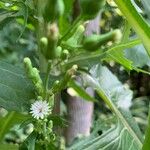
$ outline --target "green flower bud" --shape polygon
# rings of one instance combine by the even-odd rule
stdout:
[[[57,54],[56,49],[59,33],[58,28],[56,23],[54,23],[49,25],[48,26],[48,31],[47,35],[48,41],[48,45],[45,57],[48,59],[51,59],[56,58]]]
[[[67,44],[72,46],[73,47],[77,45],[79,43],[80,43],[83,37],[83,32],[84,34],[85,29],[83,25],[80,25],[75,32],[72,37],[67,40],[66,43]]]
[[[32,64],[30,58],[26,57],[25,59],[24,57],[24,64],[32,68]]]
[[[24,58],[24,63],[27,75],[29,77],[33,83],[35,87],[35,88],[40,96],[42,95],[44,87],[43,89],[43,83],[40,77],[39,72],[37,69],[37,68],[34,67],[33,69],[31,61],[29,58]]]
[[[56,49],[55,56],[59,58],[61,57],[62,49],[62,47],[58,46]]]
[[[117,29],[115,29],[114,32],[114,36],[113,40],[115,43],[119,43],[121,41],[122,37],[122,35],[121,30]]]
[[[101,9],[102,9],[105,4],[105,0],[80,0],[81,10],[81,15],[83,16],[84,20],[88,20],[92,19],[96,17],[100,10]]]
[[[53,127],[53,121],[51,119],[48,123],[48,127],[52,129]]]
[[[45,56],[46,51],[47,49],[48,43],[48,39],[46,37],[42,37],[40,40],[40,48],[43,55]]]
[[[28,75],[32,72],[32,65],[31,60],[27,57],[25,58],[24,59],[24,64],[26,71]]]
[[[53,24],[48,24],[47,30],[47,34],[48,40],[57,40],[59,35],[59,32],[58,27],[56,23],[51,23]]]
[[[39,70],[36,70],[38,69],[34,67],[32,70],[32,74],[33,80],[35,83],[37,82],[41,84],[42,82],[42,81],[39,74]]]
[[[65,51],[64,49],[61,55],[61,57],[63,60],[67,60],[69,56],[69,51],[65,49]]]
[[[76,64],[72,66],[72,68],[67,71],[68,76],[72,77],[76,72],[78,68],[78,66]]]
[[[43,85],[40,85],[42,84],[38,82],[34,84],[37,91],[39,95],[42,95],[43,93]]]
[[[77,65],[73,65],[71,69],[67,70],[67,71],[64,77],[61,81],[56,81],[53,86],[51,90],[53,94],[57,93],[57,92],[62,90],[66,88],[66,86],[69,81],[75,74],[78,68],[78,66]]]
[[[42,37],[40,40],[41,43],[46,46],[48,45],[48,39],[46,37]]]
[[[43,99],[40,95],[39,97],[38,95],[37,100],[43,100]]]
[[[25,58],[24,59],[24,65],[26,72],[27,76],[31,79],[32,79],[32,68],[33,70],[31,60],[27,57]]]
[[[52,131],[53,127],[53,121],[51,119],[48,123],[47,129],[48,131],[48,133],[52,133],[53,129]]]
[[[96,50],[102,46],[102,45],[107,43],[109,41],[114,41],[118,40],[117,37],[117,36],[119,33],[119,31],[117,30],[113,30],[115,31],[112,31],[108,33],[100,35],[93,35],[86,37],[85,38],[83,41],[83,48],[86,50],[92,51]]]
[[[54,105],[54,93],[53,95],[51,90],[50,92],[50,96],[51,95],[48,100],[50,106],[53,107]]]
[[[63,0],[47,0],[47,2],[45,4],[45,8],[43,14],[44,20],[48,22],[51,21],[52,21],[52,22],[57,20],[62,14],[63,16],[64,9],[64,5]]]
[[[56,135],[52,133],[50,137],[50,139],[54,141],[56,139]]]

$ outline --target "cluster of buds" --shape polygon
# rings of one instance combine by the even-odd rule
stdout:
[[[24,57],[24,64],[26,71],[27,75],[31,80],[33,83],[38,94],[39,95],[41,96],[43,93],[44,88],[43,87],[43,83],[39,74],[39,70],[37,68],[33,67],[30,59],[26,57],[25,59]]]
[[[56,50],[59,34],[58,27],[56,23],[48,23],[47,26],[47,35],[46,33],[45,37],[41,37],[40,41],[41,47],[41,51],[44,56],[47,60],[49,59],[53,59],[57,57],[57,50],[56,52],[57,48]]]

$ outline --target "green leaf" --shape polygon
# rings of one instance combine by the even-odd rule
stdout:
[[[67,63],[63,66],[64,68],[65,69],[69,68],[73,65],[76,64],[80,67],[84,67],[86,66],[90,68],[95,64],[99,63],[103,58],[104,61],[104,59],[109,57],[111,55],[117,59],[117,56],[120,55],[121,56],[121,59],[119,56],[118,60],[116,60],[117,62],[122,64],[123,65],[126,65],[126,67],[131,69],[131,63],[128,59],[128,62],[125,58],[125,61],[124,59],[122,60],[122,51],[122,50],[133,47],[134,46],[141,43],[141,41],[137,39],[124,43],[121,43],[112,47],[107,50],[103,51],[100,50],[95,52],[89,53],[91,52],[82,53],[77,56],[74,57],[69,59]],[[127,63],[123,64],[125,62],[124,61]],[[119,54],[116,53],[119,52]]]
[[[10,144],[6,144],[0,143],[0,150],[18,150],[20,148],[16,145]]]
[[[15,17],[13,14],[13,12],[10,12],[2,11],[0,15],[0,30],[2,30],[5,25],[13,21]]]
[[[93,135],[85,140],[80,141],[76,144],[72,146],[69,150],[102,150],[141,150],[134,142],[133,138],[128,133],[128,132],[123,126],[119,121],[116,127],[113,127],[101,135],[102,136],[93,137]]]
[[[136,32],[139,36],[143,43],[143,44],[145,47],[149,56],[150,56],[150,33],[149,35],[150,31],[150,27],[149,26],[142,16],[138,13],[136,9],[131,2],[131,0],[114,0],[115,2],[118,6],[121,11],[126,18],[128,22],[129,22],[131,26]]]
[[[145,135],[145,140],[144,141],[142,150],[149,150],[150,146],[150,107],[149,110],[149,115],[148,120],[148,124]]]
[[[128,41],[129,40],[129,36],[131,31],[130,32],[131,27],[127,21],[125,20],[123,31],[123,33],[121,41],[123,43]]]
[[[24,25],[22,31],[19,36],[18,39],[20,38],[25,30],[27,24],[28,14],[28,9],[27,5],[23,2],[17,2],[17,6],[21,7],[20,8],[18,12],[17,11],[16,16],[23,16],[24,20]]]
[[[9,7],[8,8],[3,6],[4,8],[4,9],[0,15],[0,29],[1,29],[7,24],[11,22],[17,18],[19,17],[23,17],[23,19],[24,23],[23,28],[18,38],[19,39],[22,35],[24,31],[27,24],[28,14],[28,8],[29,2],[24,3],[24,2],[20,0],[21,1],[15,1],[11,4],[13,5]],[[14,7],[18,8],[15,10],[12,8]]]
[[[29,118],[29,116],[25,115],[15,112],[9,112],[5,117],[1,117],[0,120],[0,141],[3,139],[4,135],[8,132],[10,128],[14,126],[16,124],[20,123]]]
[[[119,122],[116,127],[109,130],[105,133],[89,142],[85,143],[84,145],[80,145],[77,149],[79,150],[82,149],[91,150],[95,150],[99,149],[108,150],[111,148],[111,150],[115,150],[119,149],[124,150],[130,149],[128,150],[141,150],[143,138],[138,126],[132,116],[129,110],[129,108],[131,104],[132,95],[132,91],[123,86],[121,82],[117,79],[117,77],[112,74],[107,68],[100,65],[96,65],[90,70],[91,75],[89,75],[85,73],[83,73],[83,79],[85,83],[89,86],[93,87],[108,106],[115,114],[119,121]]]
[[[61,34],[63,35],[70,26],[70,20],[72,12],[73,4],[74,1],[73,0],[69,0],[68,2],[68,0],[64,0],[65,10],[63,16],[60,16],[59,23],[59,29]]]
[[[107,57],[103,59],[105,60],[109,59],[107,60],[112,60],[120,64],[126,68],[128,70],[132,70],[133,68],[132,61],[128,60],[130,59],[125,58],[124,51],[125,50],[121,50],[119,51],[114,50],[110,52],[109,51]]]
[[[68,123],[67,120],[64,119],[63,116],[57,115],[50,115],[49,114],[48,119],[53,121],[53,124],[56,128],[57,126],[62,127],[66,127]]]
[[[125,52],[125,57],[131,61],[133,62],[133,66],[142,68],[142,67],[146,65],[149,66],[150,66],[150,59],[147,53],[146,52],[145,47],[144,49],[143,45],[138,45],[132,48],[127,49],[123,52]]]
[[[19,148],[19,150],[35,150],[35,145],[37,134],[34,130],[26,139]]]
[[[27,6],[32,10],[34,10],[34,1],[32,0],[26,0],[25,3],[26,7]]]
[[[0,106],[10,111],[14,110],[17,111],[24,111],[28,109],[30,104],[30,100],[35,98],[35,95],[33,86],[29,80],[25,77],[24,72],[21,68],[17,67],[15,67],[12,65],[2,62],[0,62]]]

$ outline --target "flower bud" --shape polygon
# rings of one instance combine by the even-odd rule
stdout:
[[[45,21],[49,22],[52,21],[52,22],[58,20],[56,19],[60,19],[58,18],[63,14],[64,10],[64,5],[63,0],[47,0],[47,2],[45,4],[45,8],[43,13],[43,17]]]
[[[84,20],[88,20],[92,19],[96,17],[100,10],[101,9],[102,9],[105,4],[105,0],[80,0],[81,10],[81,15],[82,15]]]
[[[87,37],[84,38],[83,43],[83,47],[85,50],[92,51],[97,50],[99,48],[104,44],[105,44],[109,41],[118,42],[119,40],[120,38],[121,40],[121,34],[119,30],[117,28],[116,30],[109,32],[105,34],[99,35],[91,35]]]
[[[121,41],[122,37],[122,35],[121,30],[117,29],[115,29],[114,32],[114,41],[115,43],[119,43]]]
[[[61,57],[63,60],[67,60],[69,56],[69,51],[65,49],[65,51],[64,49],[61,55]]]
[[[59,58],[61,57],[62,49],[62,47],[58,46],[56,49],[55,56]]]
[[[24,64],[26,72],[28,77],[31,78],[32,70],[32,65],[31,60],[27,57],[25,58],[24,59]]]
[[[48,31],[47,35],[49,41],[49,39],[57,40],[59,35],[59,32],[58,27],[56,23],[52,23],[54,24],[48,24],[47,33]]]
[[[35,88],[40,96],[42,95],[44,87],[43,89],[43,83],[40,77],[39,72],[37,69],[37,68],[34,67],[33,69],[31,61],[29,58],[24,58],[24,63],[27,75],[29,77],[33,83],[35,87]]]
[[[41,85],[42,81],[39,74],[39,70],[36,70],[38,69],[34,67],[32,70],[32,76],[35,83],[38,82],[39,82]]]
[[[46,37],[42,37],[40,40],[40,41],[43,45],[47,46],[48,42],[48,39]]]
[[[84,34],[85,29],[83,25],[80,25],[72,36],[72,37],[67,40],[66,42],[67,44],[72,46],[73,47],[77,45],[79,43],[80,43],[83,37],[83,32]]]
[[[52,23],[54,24],[49,24],[48,26],[47,33],[48,31],[47,35],[48,41],[48,45],[45,57],[48,59],[51,59],[56,58],[57,55],[56,48],[59,34],[58,27],[56,23]]]

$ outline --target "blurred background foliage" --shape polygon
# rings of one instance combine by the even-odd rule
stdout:
[[[31,58],[34,65],[38,65],[37,52],[37,43],[35,35],[36,29],[36,17],[34,13],[34,8],[33,1],[27,0],[17,0],[19,1],[11,0],[1,0],[0,3],[0,61],[6,61],[18,66],[22,66],[23,58],[27,56]],[[142,131],[144,132],[147,122],[148,107],[150,94],[150,78],[148,74],[138,73],[134,71],[128,72],[121,66],[112,61],[108,64],[107,62],[106,64],[109,68],[125,85],[130,87],[133,92],[134,96],[133,100],[133,104],[131,108],[132,113],[139,125]],[[108,3],[101,14],[100,27],[101,33],[105,33],[113,29],[118,28],[122,29],[125,22],[123,20],[120,12],[116,8],[110,0],[108,0]],[[102,134],[101,132],[111,127],[115,121],[114,117],[107,107],[105,105],[101,100],[102,104],[98,105],[96,103],[95,107],[93,128],[93,132],[98,132],[98,134]],[[133,48],[125,50],[125,55],[128,59],[132,60],[135,66],[140,67],[147,71],[150,71],[150,60],[146,53],[144,48],[141,44]],[[5,137],[5,141],[11,143],[21,143],[31,131],[33,126],[29,126],[23,129],[19,129],[18,125],[15,125]],[[72,7],[73,9],[73,0],[64,0],[65,6],[65,11],[64,15],[59,20],[59,28],[62,35],[73,20]],[[134,2],[138,10],[147,20],[149,23],[150,15],[150,7],[148,7],[147,3],[150,3],[149,0],[137,0]],[[5,115],[6,111],[1,108],[0,113],[1,117]],[[62,114],[65,115],[65,106],[63,103],[61,106],[63,111]],[[131,30],[131,37],[136,35]]]

